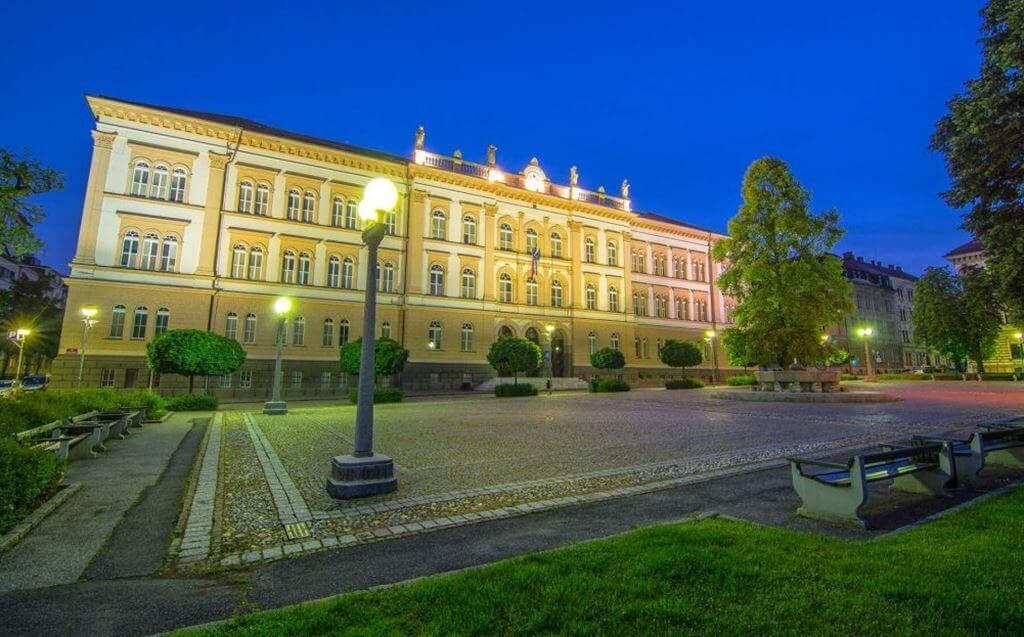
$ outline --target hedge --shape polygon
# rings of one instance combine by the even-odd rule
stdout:
[[[387,403],[394,403],[401,402],[404,398],[404,394],[402,390],[396,388],[386,387],[376,387],[374,390],[374,404]],[[350,388],[348,392],[348,399],[353,405],[358,403],[358,387]]]
[[[500,384],[495,387],[495,396],[499,398],[508,397],[534,396],[538,395],[538,388],[534,385],[529,383],[517,384],[507,384]]]
[[[729,386],[750,386],[758,384],[756,377],[752,375],[737,375],[735,376],[731,376],[726,379],[726,384]]]
[[[624,381],[615,379],[594,379],[591,383],[590,390],[596,393],[619,392],[628,392],[631,388],[629,384]]]
[[[64,474],[64,462],[51,453],[26,447],[10,439],[0,439],[0,534],[5,533],[30,511],[39,499],[49,494],[58,485]]]
[[[175,411],[212,411],[217,409],[219,404],[219,400],[217,396],[208,394],[187,394],[174,397],[168,401],[168,409]]]
[[[665,388],[670,390],[677,389],[691,389],[700,388],[704,386],[703,382],[695,378],[684,378],[682,379],[673,379],[665,382]]]
[[[83,390],[50,390],[20,393],[0,400],[0,436],[4,437],[58,420],[61,420],[90,411],[111,409],[119,407],[147,406],[147,417],[158,418],[162,416],[166,408],[166,402],[158,395],[147,390],[119,393],[109,389],[85,389]]]
[[[852,381],[861,380],[860,376],[853,374],[845,373],[841,373],[841,380],[846,381]]]

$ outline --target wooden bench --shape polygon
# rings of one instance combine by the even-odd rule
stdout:
[[[981,487],[983,481],[978,474],[988,464],[1006,466],[1016,468],[1024,468],[1024,427],[994,427],[973,432],[966,438],[960,437],[950,434],[930,434],[915,436],[914,440],[923,444],[946,442],[950,444],[956,466],[958,480],[973,487]]]
[[[110,416],[122,414],[128,416],[128,428],[141,428],[146,417],[146,409],[145,405],[140,407],[120,407],[109,410],[100,414],[102,416]]]
[[[98,423],[107,425],[107,429],[103,437],[104,441],[112,437],[116,439],[123,439],[128,426],[128,418],[123,414],[115,414],[105,417],[98,411],[91,411],[73,417],[68,420],[68,425],[78,425],[90,423]]]
[[[44,425],[17,433],[14,438],[21,443],[41,450],[50,452],[65,460],[90,458],[95,456],[94,448],[102,442],[100,438],[102,432],[98,429],[93,429],[72,434],[68,433],[63,422],[55,421]]]
[[[794,489],[803,503],[797,512],[801,516],[854,525],[867,529],[867,522],[859,513],[868,496],[868,483],[892,479],[892,490],[943,496],[956,485],[956,468],[949,442],[898,447],[878,452],[855,455],[843,462],[789,458]]]
[[[1024,428],[1024,415],[1016,416],[981,424],[980,427],[988,429],[1015,429]]]

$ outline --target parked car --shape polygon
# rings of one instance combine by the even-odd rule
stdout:
[[[0,396],[6,396],[10,394],[13,390],[13,379],[0,379]]]
[[[913,369],[910,373],[917,374],[925,374],[942,373],[943,370],[941,368],[934,366],[928,365]]]
[[[44,389],[47,387],[49,380],[49,375],[45,374],[26,375],[21,381],[22,391],[34,391]]]

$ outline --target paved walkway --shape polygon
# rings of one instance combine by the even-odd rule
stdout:
[[[134,547],[146,553],[151,567],[153,552],[158,553],[154,568],[143,565],[142,572],[151,573],[159,567],[179,505],[180,496],[145,498],[148,507],[164,503],[163,507],[144,508],[131,519],[136,526],[114,531],[131,507],[158,482],[172,456],[192,429],[196,414],[178,413],[161,423],[150,423],[139,429],[132,429],[128,439],[107,441],[107,452],[94,459],[75,461],[69,465],[68,481],[81,484],[81,489],[11,549],[0,555],[0,593],[22,589],[33,589],[72,583],[80,579],[97,556],[101,556],[95,574],[139,574],[139,566],[113,565],[102,556],[107,542],[130,543],[144,540]],[[138,529],[157,531],[157,536],[142,534]],[[193,458],[183,458],[186,474]],[[184,476],[177,476],[175,482],[184,485]],[[163,526],[154,515],[166,517]],[[166,525],[167,512],[170,512],[170,525]]]

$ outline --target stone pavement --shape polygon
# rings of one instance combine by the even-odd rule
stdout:
[[[107,442],[107,451],[94,459],[74,461],[69,466],[68,481],[81,485],[77,493],[46,518],[14,547],[0,555],[0,593],[20,589],[33,589],[76,582],[108,541],[125,514],[161,477],[172,455],[192,428],[197,414],[174,414],[163,423],[149,423],[140,429],[132,429],[128,439]],[[171,505],[176,516],[179,504],[176,499]]]

